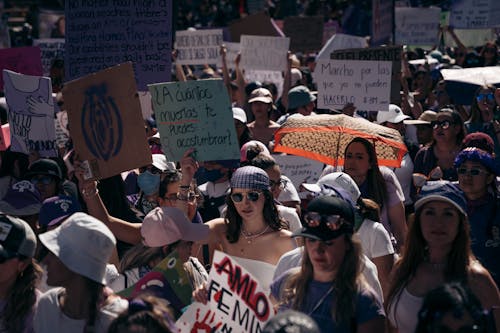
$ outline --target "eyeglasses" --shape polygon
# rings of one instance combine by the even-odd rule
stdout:
[[[246,197],[248,201],[253,202],[254,202],[258,201],[260,196],[262,193],[263,192],[254,191],[250,191],[246,193]],[[245,195],[245,193],[232,193],[230,196],[232,200],[234,203],[238,203],[242,202]]]
[[[49,185],[54,182],[54,178],[50,176],[36,176],[32,178],[31,178],[30,182],[34,185],[36,185],[39,183],[43,184],[44,185]]]
[[[271,189],[272,188],[281,187],[279,188],[284,189],[286,185],[286,180],[280,179],[276,181],[272,180],[269,181]]]
[[[434,129],[438,129],[440,126],[443,129],[448,129],[453,123],[447,120],[443,120],[445,121],[432,121],[431,123],[431,127]]]
[[[339,215],[330,215],[322,214],[315,212],[307,212],[304,216],[304,220],[307,226],[314,228],[320,226],[322,220],[328,228],[333,231],[340,229],[346,223],[344,219]]]
[[[474,168],[468,169],[464,167],[462,167],[457,169],[457,173],[460,175],[464,175],[477,176],[481,174],[488,174],[488,172],[479,168]]]
[[[480,102],[484,102],[482,101],[487,100],[487,102],[493,102],[494,100],[494,94],[492,93],[481,93],[476,96],[477,101]]]

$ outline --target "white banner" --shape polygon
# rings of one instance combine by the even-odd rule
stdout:
[[[181,31],[177,31],[176,34],[175,48],[177,51],[177,59],[175,63],[184,65],[189,64],[189,65],[204,64],[215,64],[220,63],[220,46],[223,42],[222,29],[214,29],[210,30],[201,30],[191,31],[187,30]]]
[[[441,74],[445,80],[450,81],[456,81],[468,83],[473,84],[480,86],[487,84],[496,84],[500,83],[500,66],[492,66],[490,67],[482,67],[459,69],[445,69],[441,70]]]
[[[322,59],[317,62],[314,77],[318,87],[318,108],[327,109],[341,109],[348,103],[354,104],[359,110],[370,111],[387,110],[389,105],[391,84],[392,66],[392,62],[388,61],[369,61],[349,60],[351,61]]]
[[[242,35],[240,41],[241,53],[242,55],[241,64],[244,69],[264,70],[285,71],[287,64],[287,54],[291,40],[287,37],[278,37],[258,36]]]
[[[438,45],[438,39],[440,19],[441,9],[436,7],[424,8],[397,7],[395,10],[395,20],[396,44],[423,45]]]

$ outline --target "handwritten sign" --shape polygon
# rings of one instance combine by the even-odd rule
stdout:
[[[4,89],[8,108],[10,128],[11,132],[11,150],[17,152],[28,154],[32,151],[38,151],[41,157],[50,157],[57,156],[54,120],[54,100],[52,96],[52,88],[50,78],[24,75],[8,70],[3,70]]]
[[[0,151],[4,151],[9,147],[11,143],[10,132],[10,126],[7,122],[7,124],[2,125],[0,129]]]
[[[233,22],[229,25],[229,29],[231,37],[231,41],[236,42],[240,42],[241,35],[273,36],[284,36],[283,32],[279,28],[274,21],[263,11],[252,15],[249,15],[239,20]]]
[[[390,82],[392,71],[392,63],[388,61],[365,61],[321,60],[317,62],[314,78],[318,86],[318,107],[326,109],[340,109],[348,103],[353,103],[359,110],[374,111],[388,109],[390,93]]]
[[[182,316],[177,320],[176,325],[180,333],[203,332],[262,332],[266,323],[274,314],[273,307],[268,295],[257,280],[242,266],[232,257],[219,251],[215,251],[207,287],[208,293],[208,301],[206,305],[196,302],[190,305]]]
[[[34,45],[39,47],[41,51],[41,58],[44,76],[50,76],[50,71],[52,64],[55,59],[59,59],[64,60],[65,46],[65,39],[54,39],[48,38],[46,39],[35,39],[33,42]]]
[[[401,99],[400,95],[401,85],[399,74],[401,73],[401,62],[402,46],[390,46],[388,47],[368,48],[346,49],[332,52],[330,56],[331,59],[344,60],[355,60],[388,61],[392,61],[391,93],[390,98],[392,104],[399,104]]]
[[[196,158],[201,161],[239,159],[239,147],[234,125],[228,93],[221,79],[204,80],[154,84],[149,86],[163,150],[169,161],[179,161],[186,150],[192,147],[196,148]]]
[[[292,52],[303,51],[301,52],[316,51],[321,50],[323,43],[323,31],[324,21],[322,16],[305,16],[301,17],[298,16],[294,17],[286,17],[284,21],[284,32],[286,36],[290,37],[291,40],[290,45],[290,49]]]
[[[454,0],[452,2],[450,14],[450,25],[458,29],[472,29],[491,28],[500,25],[500,2],[496,0]]]
[[[438,37],[441,11],[440,8],[435,7],[427,8],[417,8],[395,7],[395,33],[396,44],[425,45],[434,45],[438,44]]]
[[[0,70],[7,69],[21,74],[37,76],[42,76],[43,72],[41,60],[41,52],[39,47],[18,47],[16,48],[0,49]],[[2,77],[0,77],[0,90],[4,90],[4,82]]]
[[[65,7],[66,17],[66,47],[65,74],[68,79],[72,80],[117,64],[129,61],[133,61],[139,89],[144,92],[148,83],[170,81],[171,69],[171,36],[172,0],[122,1],[96,1],[70,0]]]
[[[192,289],[189,279],[177,252],[173,251],[166,257],[148,273],[132,286],[117,293],[120,296],[128,299],[132,299],[142,293],[146,292],[151,293],[160,298],[165,299],[179,312],[186,306],[191,303]]]
[[[220,62],[220,46],[223,40],[223,34],[222,29],[213,29],[211,30],[199,30],[193,31],[185,30],[176,32],[176,40],[175,47],[178,53],[176,63],[184,65],[189,64],[189,65],[204,64],[215,64]]]
[[[226,50],[226,63],[228,68],[231,69],[235,69],[235,60],[237,56],[240,51],[240,43],[226,42],[224,42],[224,43]],[[222,66],[222,61],[216,64],[220,67]]]
[[[55,124],[55,128],[56,142],[58,147],[65,147],[66,144],[70,137],[70,134],[68,130],[68,118],[67,111],[64,110],[57,113],[56,114],[56,119],[54,120]]]
[[[287,176],[292,182],[296,189],[299,189],[302,183],[316,183],[320,176],[324,167],[323,163],[303,157],[299,156],[289,155],[273,155],[273,157],[280,166],[280,169],[283,175]]]
[[[316,60],[322,59],[326,59],[330,58],[330,54],[334,51],[339,50],[357,48],[364,48],[368,46],[365,38],[363,37],[354,36],[343,34],[337,33],[330,38],[323,47],[318,54]]]
[[[258,81],[262,83],[269,83],[267,82],[273,83],[276,85],[278,92],[278,96],[282,96],[284,78],[281,71],[274,71],[252,70],[246,70],[244,74],[247,82]]]
[[[242,67],[246,69],[263,70],[273,70],[280,71],[285,70],[287,63],[287,54],[291,40],[287,37],[275,37],[257,36],[243,35],[241,38],[241,51],[242,57],[241,61]]]
[[[65,105],[68,114],[70,133],[77,153],[87,168],[86,178],[91,179],[107,178],[119,174],[123,171],[134,169],[152,163],[151,152],[147,143],[132,64],[128,62],[67,83],[63,89]]]

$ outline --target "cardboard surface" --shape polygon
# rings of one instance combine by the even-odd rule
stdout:
[[[131,62],[127,62],[101,71],[67,83],[63,90],[65,105],[68,114],[70,133],[74,143],[76,153],[88,168],[87,177],[97,179],[105,178],[119,174],[124,171],[147,165],[152,163],[151,153],[147,143],[138,95]]]

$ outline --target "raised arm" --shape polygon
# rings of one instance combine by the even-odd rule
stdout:
[[[235,64],[236,82],[238,89],[240,93],[238,95],[238,102],[237,100],[238,105],[242,107],[245,106],[247,99],[245,88],[246,84],[244,76],[242,71],[240,67],[241,57],[241,53],[238,53],[238,54],[235,60]]]
[[[179,82],[183,82],[187,81],[184,71],[183,66],[177,63],[177,50],[174,49],[172,52],[172,59],[175,63],[176,75],[177,79]]]

